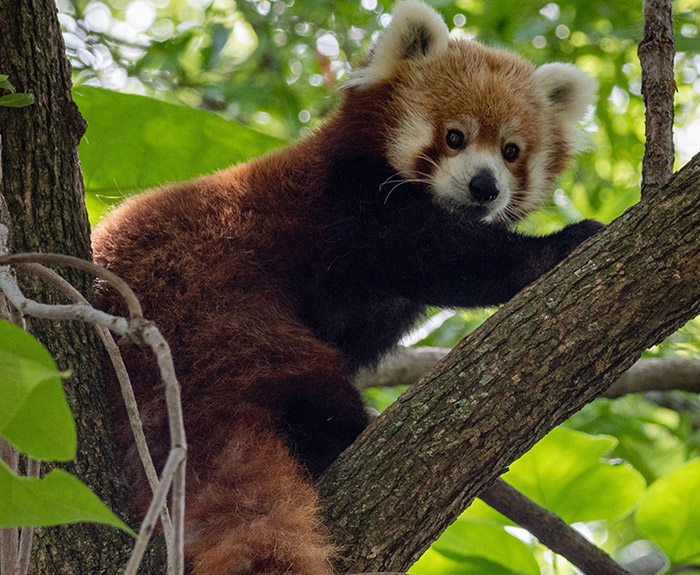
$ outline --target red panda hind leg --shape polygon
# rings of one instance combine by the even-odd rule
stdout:
[[[333,549],[318,519],[318,496],[279,434],[267,429],[246,425],[246,415],[240,411],[241,423],[233,429],[228,442],[201,483],[195,478],[190,479],[187,514],[186,550],[192,566],[192,575],[332,575],[330,560]],[[260,407],[248,406],[251,412],[261,411]],[[240,406],[244,412],[247,406]]]

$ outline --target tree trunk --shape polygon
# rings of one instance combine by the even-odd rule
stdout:
[[[34,93],[36,103],[26,108],[0,108],[0,135],[2,139],[2,181],[0,191],[5,198],[12,217],[14,251],[56,252],[91,259],[89,225],[84,202],[84,191],[76,147],[87,126],[72,101],[70,67],[67,61],[54,0],[0,0],[0,70],[19,91]],[[124,515],[126,489],[117,476],[113,446],[105,420],[104,380],[101,371],[101,347],[92,328],[82,323],[59,323],[32,320],[31,330],[47,347],[61,369],[73,371],[64,388],[77,423],[79,452],[75,461],[62,466],[82,479],[118,514]],[[80,524],[36,530],[31,573],[45,575],[114,573],[123,568],[133,541],[116,529],[88,524]],[[50,304],[61,298],[28,278],[20,278],[26,295]],[[90,298],[92,279],[73,270],[59,270],[76,287]]]
[[[556,268],[529,286],[463,341],[424,378],[405,393],[330,467],[320,482],[327,522],[343,551],[342,572],[405,571],[480,492],[540,438],[602,392],[638,359],[645,347],[658,343],[700,311],[700,153],[662,189],[651,189],[642,201],[585,243]]]

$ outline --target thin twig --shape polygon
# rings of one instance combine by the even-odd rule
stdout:
[[[642,71],[642,92],[646,109],[646,141],[642,173],[642,196],[648,190],[662,186],[669,180],[673,172],[674,150],[673,140],[674,94],[676,87],[674,76],[674,63],[675,47],[673,33],[672,0],[646,0],[644,10],[644,36],[637,49]]]
[[[687,564],[681,564],[673,566],[668,572],[668,575],[674,575],[686,572],[697,572],[700,568],[700,563],[691,563]]]
[[[499,479],[488,488],[479,493],[480,499],[537,537],[540,542],[556,553],[560,554],[584,573],[591,575],[603,574],[608,575],[630,575],[627,571],[614,561],[605,553],[564,522],[561,518],[527,498],[502,480]]]
[[[0,288],[12,305],[23,314],[39,318],[55,320],[78,320],[103,326],[108,329],[122,335],[132,334],[129,321],[124,318],[113,316],[84,304],[58,305],[42,304],[26,298],[21,292],[8,268],[0,265]]]
[[[185,449],[176,449],[171,451],[162,472],[159,486],[156,490],[146,515],[141,525],[138,536],[137,542],[134,548],[126,569],[123,575],[136,575],[138,569],[142,560],[145,550],[155,527],[160,510],[166,503],[166,498],[177,469],[185,459],[186,453]]]
[[[18,571],[18,530],[15,526],[14,528],[8,528],[0,529],[0,573],[3,575],[17,575]],[[13,472],[17,474],[19,458],[18,453],[4,438],[0,437],[0,457]]]
[[[141,307],[137,300],[129,303],[132,318],[128,320],[101,312],[84,303],[68,305],[52,305],[40,304],[27,298],[21,292],[8,268],[0,265],[0,286],[13,306],[25,313],[53,319],[77,319],[90,322],[129,337],[139,343],[149,345],[156,356],[164,386],[168,412],[171,446],[169,461],[173,454],[177,454],[177,464],[167,475],[163,473],[156,493],[161,494],[164,479],[170,487],[174,477],[172,510],[173,531],[169,570],[175,575],[182,575],[184,571],[184,515],[186,443],[181,403],[180,386],[177,380],[169,346],[154,324],[141,316]],[[89,262],[75,258],[53,254],[15,254],[11,256],[0,257],[0,264],[28,264],[39,262],[72,266],[90,272],[110,282],[117,276]],[[143,556],[144,537],[150,537],[153,530],[152,524],[145,531],[142,526],[141,534],[128,565],[135,572]],[[159,514],[166,501],[167,488],[157,504],[155,495],[148,513]],[[134,295],[130,288],[122,286],[119,292]],[[118,277],[117,282],[124,283]],[[4,246],[0,245],[0,253]]]
[[[88,261],[72,256],[62,254],[34,253],[18,253],[0,257],[0,265],[23,263],[37,263],[72,267],[90,273],[103,280],[116,289],[124,299],[128,307],[131,318],[143,317],[141,305],[137,297],[127,283],[114,273],[103,267]]]
[[[34,528],[29,526],[24,526],[21,531],[19,547],[18,575],[27,575],[29,570],[34,530]],[[41,463],[39,460],[28,458],[26,476],[39,478]]]
[[[171,452],[176,451],[184,454],[174,479],[172,503],[172,518],[174,531],[173,546],[176,552],[172,556],[173,562],[171,566],[176,575],[184,574],[184,521],[185,499],[185,467],[187,446],[181,400],[180,386],[176,378],[175,369],[169,346],[164,338],[152,322],[146,322],[141,335],[145,343],[149,345],[155,354],[165,388],[171,446]]]
[[[116,373],[137,449],[141,461],[152,492],[156,491],[159,481],[143,430],[143,426],[136,400],[128,373],[119,349],[110,332],[102,326],[93,324],[106,349]],[[82,294],[61,276],[52,270],[34,262],[19,266],[24,270],[32,273],[47,282],[76,303],[89,304]],[[171,518],[165,505],[161,512],[161,520],[169,558],[172,554],[173,533]]]

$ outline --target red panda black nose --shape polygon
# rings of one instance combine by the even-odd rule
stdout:
[[[487,172],[479,172],[471,180],[469,184],[469,191],[474,200],[480,203],[487,203],[493,201],[498,197],[500,190],[500,185],[498,181],[494,176]]]

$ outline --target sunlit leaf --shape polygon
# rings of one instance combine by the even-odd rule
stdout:
[[[0,96],[0,107],[24,107],[30,105],[34,103],[34,98],[33,94],[23,93],[14,93],[9,95]]]
[[[539,569],[533,572],[520,570],[511,566],[496,562],[477,556],[464,557],[459,559],[450,558],[431,548],[409,569],[408,574],[413,575],[526,575],[531,573],[539,575]]]
[[[510,568],[513,572],[531,575],[539,575],[540,570],[531,550],[527,545],[504,530],[502,523],[472,517],[464,515],[451,525],[433,545],[434,549],[450,559],[457,560],[472,558],[482,558],[494,563],[499,564],[504,568]]]
[[[9,76],[7,75],[0,74],[0,89],[3,89],[9,91],[13,94],[15,92],[15,88],[13,86],[9,81]]]
[[[54,362],[47,350],[27,332],[8,322],[0,321],[0,434],[19,450],[35,459],[46,460],[71,460],[76,454],[76,435],[75,424],[64,394],[60,378],[68,375],[57,370]]]
[[[618,439],[619,443],[608,457],[620,458],[628,462],[645,477],[648,484],[660,477],[667,475],[685,463],[688,455],[688,443],[693,439],[693,414],[667,409],[647,400],[640,394],[631,394],[612,400],[601,398],[590,404],[567,421],[567,426],[586,433],[611,435]]]
[[[636,515],[636,522],[639,530],[651,539],[661,548],[673,564],[700,563],[700,460],[695,460],[652,484],[641,502]]]
[[[0,460],[0,528],[27,526],[47,526],[80,522],[96,522],[114,526],[134,535],[133,531],[117,517],[79,480],[63,470],[55,469],[41,479],[33,477],[23,477],[15,474]]]
[[[103,209],[137,191],[174,181],[181,181],[212,172],[261,154],[281,145],[281,141],[244,126],[225,120],[210,112],[166,103],[146,97],[119,93],[91,87],[82,86],[74,89],[74,99],[88,123],[88,129],[79,146],[79,151],[87,195],[94,198],[88,204],[93,222],[100,216],[93,211],[102,204]]]
[[[605,436],[594,436],[560,427],[555,429],[533,447],[527,454],[511,465],[510,471],[503,478],[514,487],[536,502],[557,514],[569,523],[610,519],[622,516],[633,510],[645,488],[645,482],[641,474],[626,463],[613,464],[601,460],[602,456],[610,451],[617,443],[616,438]]]

